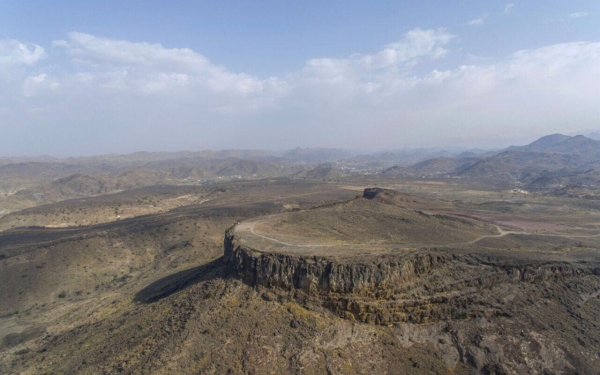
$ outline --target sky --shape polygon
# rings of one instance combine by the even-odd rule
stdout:
[[[170,151],[216,149],[264,149],[281,150],[299,147],[325,147],[371,150],[429,147],[465,147],[494,148],[526,143],[546,134],[599,131],[600,127],[600,1],[499,1],[495,0],[435,1],[206,1],[60,1],[0,0],[0,156],[48,155],[74,156],[143,151]]]

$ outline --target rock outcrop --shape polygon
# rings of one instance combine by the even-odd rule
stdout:
[[[426,249],[394,255],[373,255],[366,257],[338,257],[294,255],[260,251],[241,244],[232,227],[226,234],[224,244],[224,258],[230,274],[255,287],[268,290],[269,295],[284,299],[292,298],[309,307],[326,308],[339,316],[349,319],[384,325],[403,322],[419,323],[507,314],[498,300],[515,292],[520,283],[535,283],[559,278],[589,274],[600,274],[600,267],[593,268],[588,265],[538,261],[532,260],[513,262],[500,258],[492,259],[488,256],[473,254],[459,254],[449,251]]]
[[[297,256],[267,252],[246,248],[238,243],[231,230],[225,236],[225,258],[232,273],[253,285],[260,285],[270,287],[277,287],[288,290],[297,289],[313,294],[346,293],[379,297],[385,294],[396,285],[406,282],[430,271],[435,267],[448,261],[449,256],[439,253],[420,253],[407,257],[387,257],[375,259],[371,262],[365,262],[345,261],[326,257],[312,256]]]

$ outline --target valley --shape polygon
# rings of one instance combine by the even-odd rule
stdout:
[[[55,197],[18,208],[13,194],[1,198],[5,211],[0,222],[0,372],[10,374],[95,374],[102,373],[261,374],[265,373],[332,374],[401,373],[428,374],[474,374],[571,373],[594,374],[600,363],[600,213],[600,201],[593,198],[514,188],[509,182],[485,178],[423,177],[377,172],[372,174],[354,173],[333,164],[293,164],[281,175],[235,177],[203,183],[163,183],[114,191],[83,188],[83,177],[61,178],[24,189]]]

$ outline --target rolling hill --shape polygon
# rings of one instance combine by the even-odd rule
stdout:
[[[470,154],[462,155],[468,157],[439,157],[422,161],[407,168],[398,166],[386,170],[381,173],[386,176],[411,177],[409,170],[415,171],[413,175],[432,178],[438,178],[455,177],[476,180],[483,180],[515,186],[522,186],[532,190],[545,191],[570,185],[599,186],[596,176],[597,172],[600,168],[600,141],[595,140],[579,135],[573,137],[560,134],[552,134],[541,138],[525,146],[512,146],[491,154],[481,154],[475,157]]]

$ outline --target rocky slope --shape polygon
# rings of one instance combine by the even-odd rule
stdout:
[[[590,246],[556,249],[548,237],[534,237],[535,241],[546,238],[549,248],[515,248],[525,238],[509,234],[502,239],[511,244],[500,248],[493,237],[464,247],[426,247],[383,255],[325,256],[289,255],[243,244],[228,227],[233,223],[281,214],[287,204],[303,207],[350,199],[356,192],[330,192],[327,184],[321,197],[302,194],[316,186],[316,181],[300,180],[304,187],[291,192],[289,182],[240,182],[238,191],[232,182],[221,196],[203,204],[97,226],[60,229],[25,228],[0,233],[0,274],[2,278],[0,313],[0,373],[7,374],[465,374],[598,374],[600,363],[600,286],[596,236],[589,239]],[[431,203],[401,195],[369,190],[372,199],[417,209]],[[252,184],[256,202],[247,198]],[[236,195],[244,203],[235,205]],[[221,246],[226,230],[225,249]],[[278,203],[263,200],[269,196]],[[291,197],[282,202],[283,193]]]
[[[223,262],[226,274],[254,289],[266,301],[285,303],[293,302],[316,314],[332,315],[344,321],[378,327],[401,338],[412,340],[410,344],[433,345],[438,356],[448,363],[447,371],[465,371],[474,374],[519,374],[524,373],[547,374],[596,374],[600,361],[600,259],[594,250],[563,253],[542,250],[525,252],[486,248],[485,242],[476,246],[425,248],[395,253],[351,255],[307,255],[252,248],[232,227],[225,234]],[[388,198],[383,189],[366,189],[364,196],[371,199]],[[520,238],[511,235],[516,242]]]
[[[541,259],[518,257],[521,259],[493,258],[479,254],[457,254],[447,250],[421,250],[399,255],[372,256],[344,259],[339,257],[299,256],[260,251],[241,244],[230,229],[224,240],[224,259],[230,273],[252,286],[259,286],[273,289],[273,293],[283,296],[290,294],[308,305],[326,307],[341,317],[368,323],[387,324],[403,322],[414,322],[418,323],[486,316],[503,315],[503,305],[487,301],[492,290],[507,295],[518,293],[522,283],[540,283],[553,282],[565,278],[600,275],[600,262],[576,262],[554,259]]]

